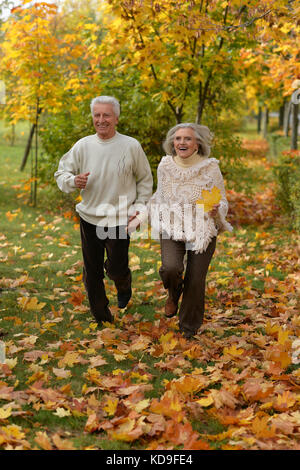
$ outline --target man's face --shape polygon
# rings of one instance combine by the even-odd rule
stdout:
[[[93,108],[93,124],[98,136],[102,139],[108,139],[112,138],[115,134],[116,130],[116,126],[118,122],[118,118],[114,112],[113,108],[111,104],[96,103]]]

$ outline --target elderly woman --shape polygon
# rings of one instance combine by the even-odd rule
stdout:
[[[207,271],[216,247],[216,238],[219,232],[232,229],[231,225],[225,219],[228,208],[222,174],[219,168],[218,160],[210,157],[212,135],[206,126],[190,123],[181,123],[168,131],[163,147],[167,155],[162,158],[157,170],[157,190],[150,200],[149,205],[152,229],[158,233],[160,238],[162,263],[159,272],[164,286],[168,291],[168,296],[165,307],[165,316],[171,317],[177,314],[179,299],[182,294],[181,304],[179,310],[179,329],[186,338],[192,338],[197,332],[203,321],[204,313],[205,287]],[[207,210],[204,195],[219,195],[215,204]],[[186,254],[186,268],[184,274],[184,260]],[[138,216],[139,220],[143,221],[143,216]]]

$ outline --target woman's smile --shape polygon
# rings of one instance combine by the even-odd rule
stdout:
[[[177,130],[174,136],[174,148],[177,156],[183,158],[187,158],[193,154],[194,152],[198,150],[198,144],[193,129],[189,128],[183,128]]]

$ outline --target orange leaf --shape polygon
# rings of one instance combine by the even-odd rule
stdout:
[[[183,418],[182,406],[179,398],[177,394],[172,391],[166,391],[160,400],[154,399],[151,404],[150,409],[151,412],[161,414],[165,416],[171,417],[174,419],[176,418],[179,423]]]
[[[184,376],[177,380],[174,380],[168,384],[167,388],[175,389],[177,391],[184,394],[192,394],[196,393],[208,384],[204,377],[194,376],[189,375],[191,376]]]
[[[269,416],[266,416],[261,419],[258,417],[255,418],[252,424],[252,430],[257,437],[260,438],[271,438],[275,436],[276,434],[276,429],[274,425],[273,424],[271,428],[268,427],[268,420],[270,419]]]
[[[286,411],[290,408],[294,406],[296,402],[296,396],[289,391],[285,391],[280,396],[279,394],[273,404],[273,406],[276,410],[281,411]]]
[[[53,450],[52,445],[48,436],[45,432],[38,431],[36,435],[34,441],[44,450]]]
[[[78,291],[72,292],[71,296],[68,300],[72,305],[76,306],[80,306],[85,298],[85,296],[81,290],[80,289],[76,290]]]
[[[262,382],[261,380],[257,379],[249,379],[243,386],[243,391],[247,399],[251,401],[256,401],[261,400],[273,393],[274,389],[274,387],[272,383],[268,384]]]
[[[178,423],[172,420],[167,422],[165,433],[164,433],[162,437],[178,446],[183,444],[185,445],[184,449],[189,449],[189,444],[197,440],[199,436],[193,429],[190,423],[188,422],[184,424]]]
[[[281,345],[270,348],[266,352],[266,357],[267,359],[276,363],[279,363],[282,369],[284,369],[288,367],[291,363],[292,362],[292,358],[289,352],[283,350],[283,347]]]
[[[107,431],[110,438],[127,442],[131,442],[139,438],[143,434],[143,430],[139,422],[129,417],[121,419],[118,426],[112,430],[108,429]],[[144,417],[141,418],[144,419]]]
[[[61,439],[59,435],[57,434],[55,434],[52,438],[53,442],[57,448],[57,449],[62,450],[76,450],[71,441],[66,439]]]
[[[230,391],[224,390],[220,389],[222,390],[213,390],[211,391],[211,395],[214,401],[215,405],[217,409],[222,407],[223,406],[227,406],[230,408],[235,409],[237,404],[238,404],[238,401]]]
[[[91,433],[95,432],[99,430],[99,421],[97,417],[96,413],[92,413],[94,414],[89,415],[87,422],[86,422],[84,430],[87,432]]]

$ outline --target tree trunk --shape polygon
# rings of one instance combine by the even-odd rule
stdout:
[[[12,124],[11,140],[10,143],[11,146],[14,146],[15,142],[15,124]]]
[[[40,115],[42,111],[42,108],[37,105],[36,116],[35,120],[37,121],[33,124],[32,125],[28,139],[25,151],[21,165],[20,170],[21,171],[23,171],[27,162],[32,143],[33,138],[35,130],[36,130],[38,120]]]
[[[291,145],[291,149],[293,150],[297,150],[298,146],[297,144],[298,130],[298,126],[299,122],[298,118],[299,106],[300,105],[292,103],[292,126]]]
[[[208,81],[206,81],[204,88],[201,81],[199,84],[198,100],[197,109],[196,123],[199,124],[200,124],[202,119],[203,113],[206,97],[207,92],[208,88]]]
[[[175,116],[176,120],[176,124],[178,124],[182,122],[182,116],[183,118],[182,109],[182,105],[179,109],[177,106]]]
[[[291,101],[287,103],[285,103],[284,123],[284,133],[287,138],[289,130],[290,123],[291,105]]]
[[[198,105],[197,109],[197,113],[196,122],[197,124],[201,124],[202,117],[204,105],[204,103],[200,102]]]
[[[261,133],[261,129],[262,117],[262,110],[261,106],[259,106],[257,118],[257,133]]]
[[[279,117],[278,123],[279,129],[282,129],[284,124],[285,105],[285,103],[282,103],[284,104],[280,107],[279,112],[279,114],[278,119]]]
[[[33,193],[33,198],[32,202],[34,207],[36,206],[37,200],[37,188],[38,168],[38,127],[39,115],[41,111],[39,107],[39,99],[37,99],[37,107],[35,125],[35,148],[34,163],[34,167],[32,172],[33,188],[32,195]]]
[[[37,118],[35,132],[35,156],[34,167],[33,182],[33,206],[36,207],[37,199],[37,187],[38,167],[38,115]]]
[[[267,137],[268,129],[269,114],[269,110],[266,106],[264,113],[263,114],[263,137],[265,138]]]
[[[34,123],[31,128],[24,154],[22,162],[20,167],[20,171],[23,171],[27,162],[31,147],[34,134],[36,126],[36,123]]]

